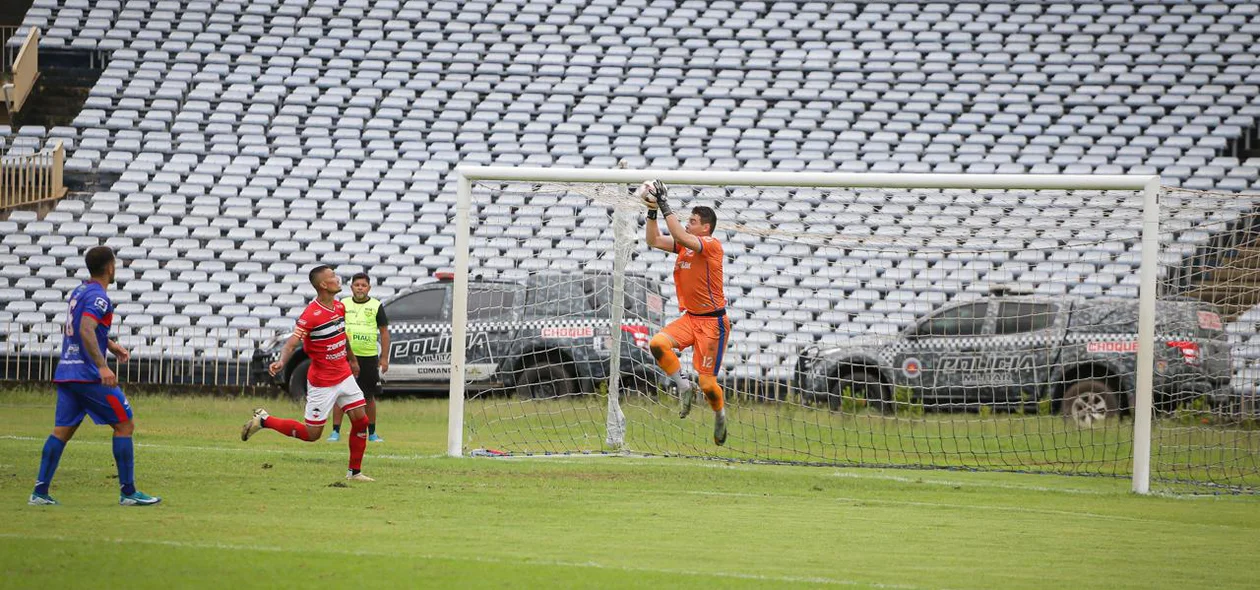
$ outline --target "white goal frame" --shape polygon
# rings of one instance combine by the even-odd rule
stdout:
[[[1153,403],[1154,343],[1159,251],[1159,175],[1091,175],[807,173],[796,172],[652,170],[473,166],[459,165],[454,172],[457,182],[456,223],[452,320],[452,342],[465,342],[465,346],[452,346],[447,454],[457,457],[464,455],[463,444],[467,329],[472,183],[485,180],[530,182],[638,184],[653,179],[685,185],[834,188],[1075,190],[1122,190],[1143,191],[1139,303],[1139,338],[1134,415],[1132,490],[1140,494],[1149,494]]]

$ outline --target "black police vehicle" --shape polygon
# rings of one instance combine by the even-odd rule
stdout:
[[[1042,401],[1085,426],[1131,407],[1131,395],[1135,388],[1138,341],[1138,302],[1133,300],[1011,296],[998,291],[996,295],[982,300],[947,305],[890,338],[858,338],[847,344],[824,349],[809,347],[801,352],[796,365],[796,378],[806,399],[838,407],[843,397],[852,396],[889,411],[898,402],[920,402],[937,407],[975,408],[984,405],[1012,408],[1023,405],[1033,409]],[[1215,407],[1228,407],[1236,398],[1230,386],[1230,349],[1218,311],[1203,301],[1157,301],[1154,389],[1156,408],[1170,409],[1202,397]]]

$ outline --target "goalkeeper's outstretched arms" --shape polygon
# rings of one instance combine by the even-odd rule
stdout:
[[[668,190],[658,179],[643,183],[636,193],[648,209],[646,228],[646,239],[648,246],[675,253],[677,244],[694,251],[700,251],[702,246],[699,238],[687,232],[674,213],[668,199]],[[665,236],[660,233],[657,218],[663,217],[669,230],[670,236]]]

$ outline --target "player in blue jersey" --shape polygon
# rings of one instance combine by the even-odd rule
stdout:
[[[105,289],[114,281],[116,264],[111,248],[99,246],[90,249],[84,258],[92,279],[74,289],[70,296],[60,360],[54,376],[57,392],[57,402],[54,428],[44,445],[37,481],[29,500],[30,505],[58,505],[49,494],[50,484],[65,447],[87,414],[98,424],[109,424],[114,431],[113,448],[121,489],[120,504],[126,506],[144,506],[158,504],[160,500],[137,490],[134,483],[133,421],[131,408],[106,360],[106,350],[113,352],[120,362],[126,362],[130,355],[125,348],[107,338],[113,319],[113,306]]]

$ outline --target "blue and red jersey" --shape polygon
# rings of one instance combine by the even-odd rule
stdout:
[[[54,382],[61,383],[69,382],[92,383],[100,383],[101,377],[98,368],[84,348],[81,329],[83,317],[92,317],[97,323],[95,330],[96,342],[103,358],[106,355],[109,331],[112,324],[114,307],[106,292],[105,288],[95,281],[87,281],[76,288],[70,295],[68,313],[64,329],[61,357],[54,376]]]

